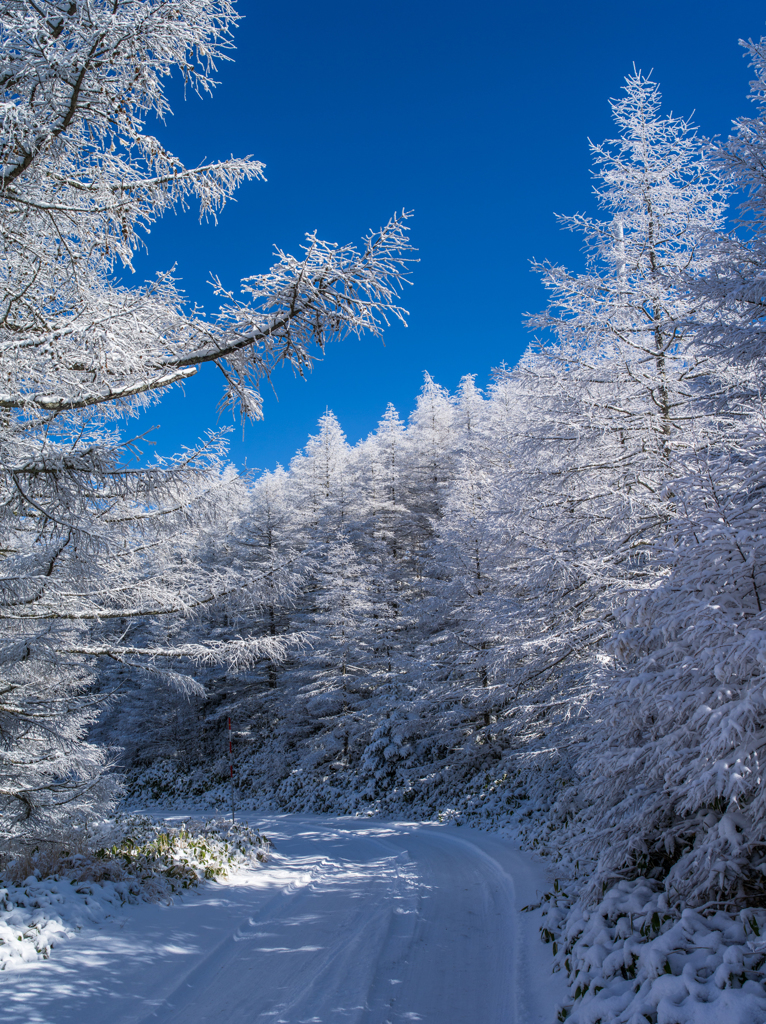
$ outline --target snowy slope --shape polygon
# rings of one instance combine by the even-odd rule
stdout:
[[[30,963],[0,977],[0,999],[6,1024],[180,1024],[272,1022],[278,1024],[362,1022],[376,1024],[421,1021],[433,1024],[551,1024],[565,993],[561,976],[552,976],[550,951],[538,941],[538,915],[518,911],[548,885],[543,869],[504,840],[471,829],[362,820],[283,815],[257,821],[277,846],[267,866],[239,873],[169,906],[127,907],[117,919],[87,928],[44,962]]]

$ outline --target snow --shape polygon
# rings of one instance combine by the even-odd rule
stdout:
[[[681,911],[668,904],[667,896],[656,883],[646,879],[623,880],[607,892],[597,905],[586,910],[560,890],[545,897],[543,938],[553,943],[555,970],[569,973],[568,1024],[715,1024],[762,1024],[766,1018],[766,996],[764,981],[766,911],[749,909],[737,913],[707,908],[705,915],[688,907]]]
[[[213,818],[202,821],[186,818],[174,827],[159,819],[133,814],[121,814],[95,828],[88,837],[94,850],[89,855],[39,850],[18,862],[12,860],[0,891],[0,972],[24,962],[48,958],[53,947],[76,933],[86,923],[101,921],[126,903],[153,902],[172,902],[173,895],[209,879],[225,877],[232,869],[254,866],[265,859],[268,841],[246,825]],[[21,868],[32,871],[23,881],[13,880]]]
[[[130,899],[130,885],[126,882],[85,883],[63,878],[39,880],[34,874],[18,886],[7,882],[0,890],[0,970],[6,970],[25,962],[49,958],[52,949],[66,939],[70,938],[86,924],[101,921]]]
[[[49,960],[23,964],[0,975],[4,1024],[179,1024],[266,1022],[280,1024],[360,1022],[382,1024],[416,1021],[451,1024],[550,1024],[566,992],[563,977],[551,975],[551,951],[539,941],[540,913],[519,912],[550,886],[543,867],[504,839],[467,828],[349,818],[279,815],[250,820],[275,842],[267,865],[239,871],[167,905],[126,906],[109,919],[82,925],[79,936],[52,950]]]

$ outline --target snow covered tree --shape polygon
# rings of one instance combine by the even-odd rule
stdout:
[[[202,216],[214,215],[241,181],[261,176],[262,165],[250,159],[233,159],[188,169],[144,128],[148,115],[169,112],[161,81],[178,67],[189,89],[210,92],[215,61],[225,56],[236,15],[228,0],[97,0],[89,4],[11,0],[1,6],[0,71],[4,100],[0,118],[0,344],[4,357],[0,390],[0,474],[4,570],[0,591],[3,664],[12,666],[2,693],[2,813],[7,833],[52,830],[39,816],[59,792],[63,811],[91,798],[94,758],[83,752],[82,771],[65,753],[79,748],[92,700],[82,689],[93,659],[142,657],[115,634],[98,638],[89,625],[137,618],[182,615],[222,599],[242,582],[228,569],[199,567],[184,542],[190,526],[222,517],[232,477],[223,472],[221,438],[212,438],[178,458],[141,469],[134,444],[122,441],[110,422],[192,375],[203,362],[216,362],[226,382],[225,401],[240,406],[244,415],[260,416],[259,381],[283,361],[305,373],[316,350],[349,332],[380,332],[390,318],[403,316],[394,301],[407,264],[404,224],[399,217],[365,239],[361,247],[330,245],[310,235],[301,259],[279,252],[272,270],[243,280],[242,300],[216,286],[223,305],[207,319],[185,305],[169,272],[132,290],[115,282],[114,270],[128,266],[147,226],[168,210],[198,200]],[[196,637],[180,647],[153,645],[142,654],[156,663],[176,657],[238,664],[279,648],[268,638],[203,643]],[[78,731],[72,705],[81,698],[84,718]],[[50,680],[35,690],[37,677]]]
[[[295,495],[295,507],[301,510],[305,547],[329,543],[348,527],[354,501],[353,472],[350,447],[335,415],[329,410],[318,420],[319,433],[310,437],[304,449],[293,458],[290,465],[291,487]]]
[[[561,219],[564,228],[583,234],[589,264],[583,275],[549,264],[535,265],[553,298],[548,309],[529,323],[547,334],[505,378],[525,414],[502,478],[497,476],[498,512],[511,541],[504,570],[508,588],[507,642],[498,649],[496,670],[512,675],[517,696],[507,709],[518,729],[527,720],[535,743],[544,748],[555,746],[546,740],[554,723],[581,713],[598,691],[603,644],[613,635],[625,591],[651,585],[657,577],[648,556],[654,539],[665,530],[675,497],[667,482],[684,473],[677,458],[698,448],[710,424],[704,402],[711,380],[710,359],[695,348],[692,318],[704,301],[690,291],[688,279],[706,273],[712,261],[706,242],[723,217],[722,190],[711,167],[707,149],[687,120],[661,114],[658,86],[637,72],[627,78],[623,97],[611,103],[620,137],[592,147],[602,220],[579,215]]]
[[[418,513],[421,517],[424,540],[432,534],[428,522],[439,517],[454,471],[454,441],[452,433],[454,420],[454,403],[446,389],[439,385],[426,372],[424,384],[411,417],[408,430],[409,450],[408,485],[408,501],[412,511]]]
[[[419,543],[421,522],[418,513],[412,509],[411,444],[408,429],[393,406],[389,405],[377,428],[358,448],[358,476],[363,513],[358,542],[359,552],[370,569],[371,587],[373,643],[378,656],[378,680],[391,679],[401,674],[412,647],[411,636],[413,621],[412,604],[415,572],[413,554]]]
[[[411,699],[400,709],[395,710],[389,730],[407,735],[413,750],[408,768],[411,786],[416,785],[417,773],[437,781],[444,794],[457,791],[468,776],[496,758],[489,752],[493,714],[492,701],[497,692],[487,671],[487,654],[492,642],[485,628],[484,605],[492,586],[497,554],[496,537],[489,525],[487,457],[493,441],[488,431],[487,404],[473,377],[463,378],[451,406],[450,448],[443,453],[437,476],[453,476],[444,489],[437,517],[432,520],[433,537],[428,558],[428,578],[413,616],[414,661],[410,669]]]
[[[584,807],[577,849],[600,856],[592,891],[627,872],[660,876],[671,893],[697,904],[712,899],[760,903],[763,899],[764,845],[766,838],[763,775],[763,676],[766,652],[765,456],[753,462],[736,450],[710,459],[700,456],[697,475],[684,480],[683,511],[676,519],[672,548],[667,555],[672,567],[657,588],[632,604],[625,630],[615,639],[614,652],[620,669],[600,708],[601,725],[592,732],[580,765],[583,778],[576,797]]]
[[[372,609],[365,569],[349,541],[340,539],[329,547],[318,575],[314,599],[315,609],[309,624],[312,638],[311,649],[304,658],[303,669],[311,677],[301,690],[316,731],[311,741],[314,762],[324,764],[336,760],[347,763],[370,728],[364,714],[364,705],[373,692],[370,669],[374,656],[373,644],[374,636],[370,621]]]
[[[251,606],[245,622],[233,622],[238,629],[245,628],[250,635],[265,635],[275,639],[286,636],[292,629],[292,606],[303,582],[303,563],[301,559],[301,518],[297,512],[295,497],[290,490],[288,475],[280,465],[274,473],[264,473],[251,486],[242,523],[231,539],[240,563],[247,568]],[[259,665],[262,681],[272,690],[278,685],[279,663],[267,657]]]
[[[737,232],[710,236],[708,272],[696,283],[698,344],[713,366],[716,387],[707,398],[719,424],[704,447],[679,461],[668,533],[656,542],[657,554],[668,567],[655,588],[629,605],[626,627],[613,643],[616,667],[599,713],[604,723],[588,746],[602,752],[581,761],[582,781],[573,798],[583,807],[580,846],[600,857],[595,886],[627,873],[650,873],[662,878],[668,890],[696,904],[713,899],[743,903],[762,902],[764,821],[762,714],[765,558],[764,547],[764,421],[761,393],[765,363],[761,342],[764,255],[763,162],[766,145],[761,119],[740,119],[724,160],[734,187],[746,195]],[[764,111],[764,40],[749,47],[757,73],[751,94]]]
[[[707,241],[723,221],[722,187],[711,167],[708,149],[687,120],[661,114],[659,87],[638,72],[627,78],[624,97],[611,103],[620,138],[593,147],[598,204],[609,216],[604,221],[578,216],[560,219],[565,228],[583,234],[589,263],[586,275],[574,275],[549,263],[537,266],[553,299],[546,313],[529,318],[531,327],[548,332],[553,341],[538,348],[539,355],[521,364],[520,376],[529,382],[531,400],[539,395],[547,405],[544,424],[529,424],[530,443],[543,443],[558,412],[569,433],[548,443],[577,452],[587,449],[587,461],[556,481],[560,505],[565,507],[578,482],[590,477],[568,513],[576,518],[580,507],[589,518],[615,517],[603,505],[617,503],[620,517],[630,508],[630,540],[621,558],[633,558],[645,529],[651,535],[664,514],[657,491],[672,472],[672,454],[695,448],[706,420],[696,403],[709,385],[711,366],[693,343],[692,320],[702,300],[690,293],[689,281],[706,273],[712,261]]]
[[[156,644],[160,636],[167,651],[178,650],[174,672],[147,670],[139,662],[122,660],[116,668],[99,670],[99,686],[118,688],[121,698],[97,731],[99,740],[122,748],[133,777],[158,759],[173,763],[173,771],[184,772],[199,761],[214,761],[224,753],[223,735],[228,717],[233,720],[240,756],[252,741],[269,709],[265,693],[278,687],[286,661],[273,657],[279,646],[286,652],[299,647],[301,638],[292,621],[293,602],[302,582],[302,564],[296,540],[300,519],[291,501],[285,471],[280,468],[247,485],[243,480],[227,493],[226,518],[217,531],[205,531],[192,556],[200,572],[227,571],[231,585],[222,597],[182,618],[130,621],[126,631],[135,646]],[[207,644],[231,645],[266,640],[264,655],[233,666],[218,661],[182,666],[184,647],[204,633]]]
[[[719,165],[732,191],[746,197],[740,206],[735,230],[716,233],[709,241],[712,259],[708,273],[697,284],[697,292],[709,302],[699,319],[699,337],[718,363],[731,366],[732,373],[722,375],[723,399],[732,403],[757,403],[763,387],[764,349],[764,282],[766,278],[766,176],[763,159],[766,148],[766,128],[763,121],[766,108],[766,36],[757,41],[745,43],[756,78],[751,81],[750,98],[758,108],[756,117],[741,117],[735,121],[735,134],[716,153]]]

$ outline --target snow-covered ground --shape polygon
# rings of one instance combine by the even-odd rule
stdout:
[[[3,1024],[181,1024],[267,1022],[271,1024],[383,1024],[418,1021],[434,1024],[552,1024],[565,993],[562,975],[551,976],[551,953],[539,940],[539,913],[518,912],[550,885],[542,867],[504,840],[472,829],[343,818],[279,815],[250,819],[275,841],[275,849],[266,866],[241,871],[167,905],[124,906],[112,919],[84,926],[77,935],[53,950],[49,960],[26,963],[0,975],[0,1001]]]

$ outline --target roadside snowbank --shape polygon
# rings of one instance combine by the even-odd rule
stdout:
[[[559,888],[543,897],[542,939],[553,944],[554,971],[566,971],[569,976],[570,997],[558,1016],[570,1024],[761,1024],[766,1018],[766,910],[747,909],[735,914],[711,907],[695,910],[671,905],[658,883],[642,878],[617,883],[595,907],[586,909]]]
[[[49,956],[52,949],[87,924],[97,923],[114,914],[126,903],[171,901],[175,894],[209,879],[223,878],[230,870],[253,865],[265,859],[269,841],[249,826],[188,819],[177,828],[139,815],[127,815],[105,825],[91,843],[94,852],[70,854],[63,850],[57,858],[54,871],[50,871],[50,857],[44,861],[38,856],[9,862],[0,883],[0,971]],[[32,872],[22,881],[12,881],[21,867]],[[36,860],[45,869],[35,868]]]

